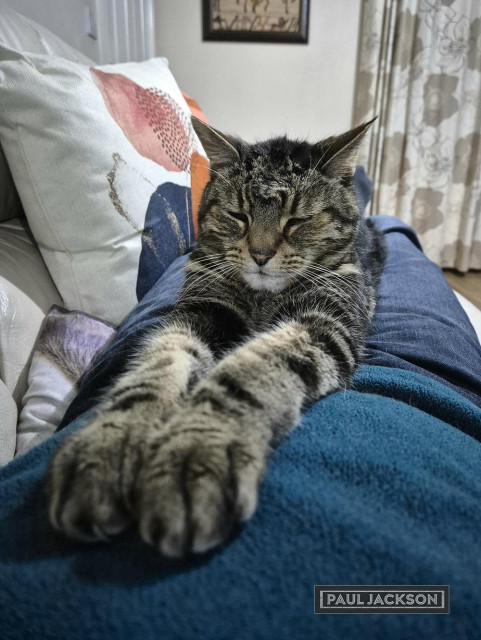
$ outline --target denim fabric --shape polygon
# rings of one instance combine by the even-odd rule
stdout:
[[[430,377],[447,385],[481,407],[481,347],[467,316],[446,281],[440,269],[424,256],[414,231],[399,220],[385,216],[376,216],[372,219],[385,235],[388,251],[379,290],[379,303],[367,345],[365,363],[410,370]],[[67,411],[61,424],[61,429],[86,410],[92,408],[103,391],[126,369],[129,358],[147,332],[158,326],[176,300],[183,282],[183,268],[188,256],[183,256],[173,262],[163,275],[139,303],[124,322],[109,347],[94,364],[81,383],[79,393]]]
[[[401,368],[426,375],[449,386],[481,408],[481,347],[471,323],[445,279],[441,269],[424,256],[415,233],[410,227],[398,220],[387,216],[375,216],[373,219],[377,227],[383,231],[387,243],[388,255],[378,291],[378,307],[368,340],[364,363],[368,364]]]

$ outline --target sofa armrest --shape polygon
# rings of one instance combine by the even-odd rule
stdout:
[[[26,390],[28,369],[31,353],[42,322],[48,310],[53,304],[62,305],[62,300],[46,268],[40,253],[23,222],[17,219],[0,224],[0,378],[18,406]]]
[[[481,344],[481,310],[459,293],[454,291],[455,294],[468,317],[477,335],[479,341]]]
[[[15,454],[16,440],[16,429],[18,413],[17,406],[11,394],[0,379],[0,467],[12,460]]]

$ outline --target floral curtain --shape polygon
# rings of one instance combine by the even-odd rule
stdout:
[[[374,191],[371,212],[393,215],[412,225],[419,234],[426,254],[442,267],[454,267],[462,271],[481,268],[481,0],[363,0],[362,7],[360,46],[354,118],[357,124],[378,115],[370,142],[365,148],[361,159],[374,181]]]

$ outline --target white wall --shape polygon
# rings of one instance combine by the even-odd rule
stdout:
[[[222,130],[238,134],[249,140],[264,138],[272,134],[283,134],[314,139],[345,130],[351,126],[361,0],[311,0],[309,32],[309,44],[261,44],[222,42],[203,42],[201,32],[201,0],[154,0],[155,34],[158,54],[169,58],[171,68],[181,88],[197,100],[211,123]]]
[[[95,10],[95,0],[4,0],[6,4],[25,16],[47,28],[70,45],[79,50],[85,55],[97,62],[99,61],[99,53],[98,42],[89,37],[85,32],[85,6],[89,5]]]

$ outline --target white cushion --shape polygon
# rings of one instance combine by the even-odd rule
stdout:
[[[28,377],[28,389],[22,401],[22,408],[18,425],[16,455],[23,454],[53,434],[60,423],[67,408],[77,393],[77,384],[83,374],[100,350],[104,348],[115,332],[113,328],[100,320],[77,311],[69,312],[54,306],[47,315],[43,323],[34,351]]]
[[[11,220],[0,225],[0,378],[18,404],[26,391],[28,366],[32,350],[44,317],[53,304],[63,304],[46,268],[42,258],[30,234],[20,220]]]
[[[154,268],[167,250],[171,261],[185,251],[194,237],[190,212],[190,166],[203,152],[191,126],[188,107],[164,59],[91,68],[56,57],[19,53],[0,45],[0,138],[32,231],[55,283],[69,309],[77,309],[118,324],[137,302],[136,287],[141,258]],[[150,226],[143,234],[147,211],[160,207],[153,225],[163,224],[159,234],[152,238]],[[172,185],[171,190],[159,191],[159,185]],[[180,201],[170,202],[171,195]]]
[[[57,55],[70,60],[90,64],[90,60],[65,43],[59,38],[43,27],[19,14],[15,11],[0,2],[0,43],[10,48],[23,52]],[[22,211],[21,204],[4,155],[0,145],[0,222],[19,216]]]

